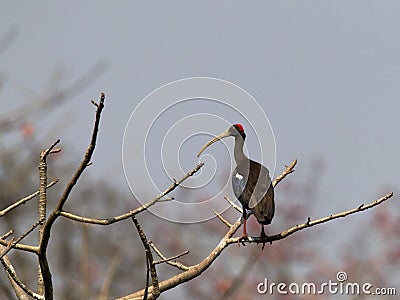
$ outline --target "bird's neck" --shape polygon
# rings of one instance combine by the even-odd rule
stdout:
[[[239,135],[235,137],[234,155],[237,166],[238,164],[239,166],[239,162],[243,160],[248,159],[246,155],[244,154],[243,149],[244,144],[244,140],[242,136]]]

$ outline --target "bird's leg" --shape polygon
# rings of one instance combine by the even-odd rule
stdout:
[[[243,246],[245,245],[243,241],[244,240],[248,239],[248,236],[246,226],[247,216],[245,207],[242,206],[243,212],[242,216],[243,226],[243,233],[241,237],[239,238],[239,242],[242,241]]]
[[[262,240],[262,250],[264,249],[266,241],[267,241],[269,237],[265,234],[264,227],[264,225],[261,225],[261,232],[260,237]]]

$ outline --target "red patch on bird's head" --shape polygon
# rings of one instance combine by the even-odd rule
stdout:
[[[244,129],[242,125],[240,124],[235,124],[233,125],[239,133],[243,133],[244,131]]]

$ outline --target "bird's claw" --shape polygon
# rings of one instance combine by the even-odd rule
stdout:
[[[243,235],[239,238],[238,242],[240,246],[240,242],[244,247],[245,245],[244,241],[247,241],[248,240],[248,236],[247,235]]]
[[[262,240],[261,244],[262,242],[262,250],[264,250],[265,246],[266,243],[269,242],[272,244],[272,241],[269,240],[269,236],[266,235],[263,229],[260,236],[261,241]]]

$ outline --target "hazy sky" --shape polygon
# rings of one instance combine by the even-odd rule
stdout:
[[[315,217],[367,203],[382,194],[398,186],[398,156],[400,145],[398,136],[400,103],[400,1],[251,1],[203,1],[199,2],[175,1],[153,3],[112,1],[24,2],[7,1],[3,3],[0,13],[0,37],[14,26],[18,29],[18,35],[7,50],[0,56],[0,73],[6,80],[1,91],[1,115],[28,101],[26,90],[32,95],[43,93],[57,70],[64,69],[61,86],[66,86],[84,74],[98,62],[107,63],[106,71],[82,92],[57,109],[49,120],[44,122],[33,118],[38,130],[45,133],[49,145],[58,137],[66,144],[73,144],[78,154],[83,153],[88,141],[93,119],[93,109],[88,100],[97,99],[101,90],[106,93],[107,99],[95,161],[99,176],[111,177],[125,185],[121,154],[123,133],[129,117],[137,104],[152,91],[167,83],[187,77],[208,76],[227,80],[241,87],[254,96],[269,117],[276,139],[278,172],[294,158],[298,158],[297,176],[306,175],[314,158],[320,158],[325,162],[326,172],[322,180]],[[251,135],[246,142],[250,150],[255,141]],[[194,155],[203,141],[189,149]],[[194,158],[186,166],[198,163]],[[54,129],[45,126],[57,123]],[[178,122],[171,116],[170,122]]]

